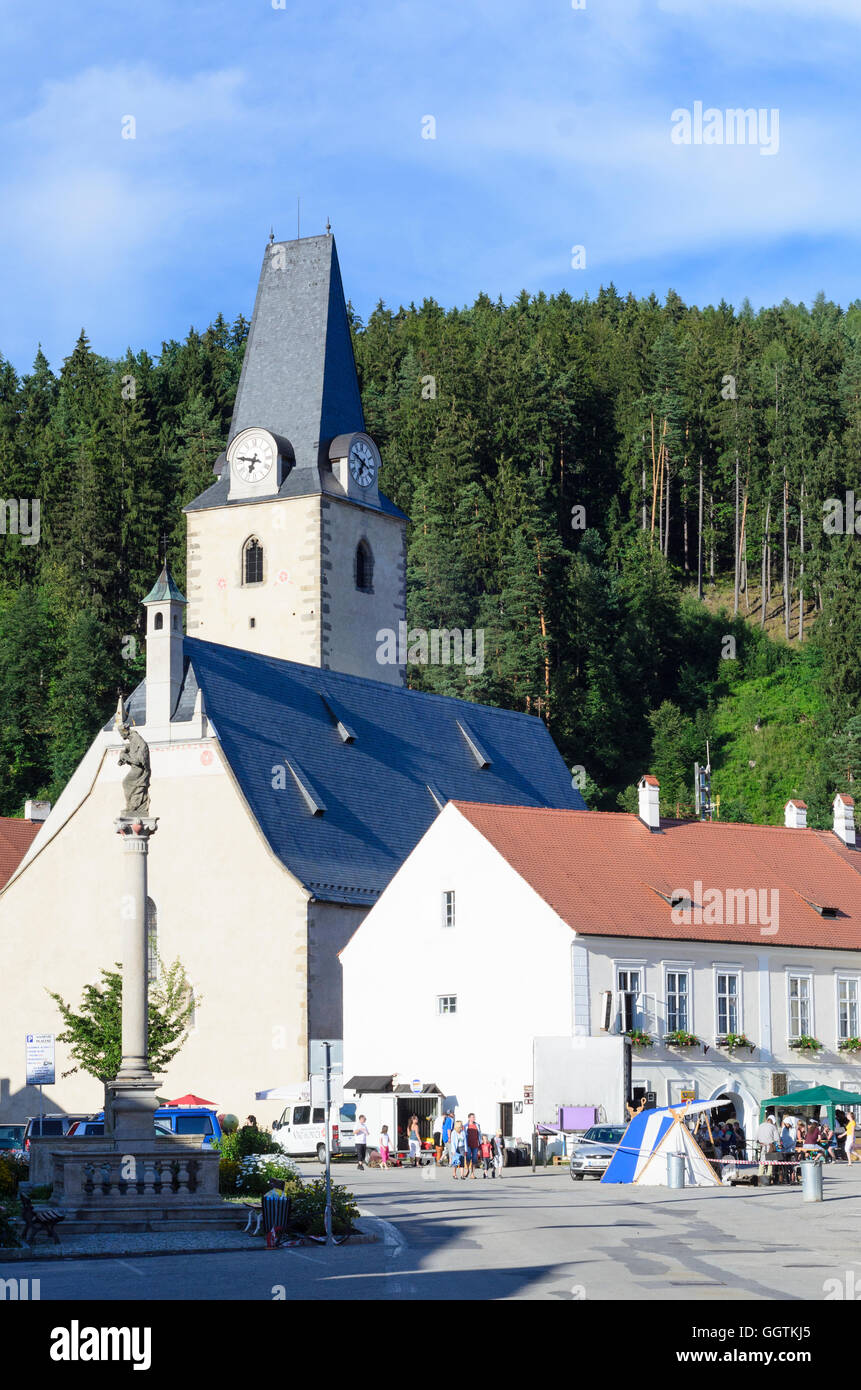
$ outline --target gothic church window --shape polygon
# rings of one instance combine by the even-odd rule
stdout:
[[[244,584],[250,584],[263,583],[263,549],[257,537],[251,537],[244,546]]]
[[[361,540],[356,548],[355,567],[355,576],[356,588],[364,592],[372,592],[373,584],[373,556],[369,545],[365,540]]]

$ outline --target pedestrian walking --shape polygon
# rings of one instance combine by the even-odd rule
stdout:
[[[449,1146],[453,1178],[457,1179],[459,1175],[465,1180],[466,1176],[465,1166],[466,1144],[466,1137],[463,1127],[462,1122],[458,1120],[454,1124],[450,1137]]]
[[[846,1124],[846,1133],[844,1143],[844,1150],[847,1161],[850,1165],[854,1161],[858,1160],[859,1156],[854,1154],[854,1146],[856,1123],[851,1113],[847,1115]]]
[[[498,1129],[492,1141],[493,1157],[493,1177],[495,1178],[497,1174],[501,1175],[504,1164],[504,1138],[501,1129]]]
[[[780,1134],[779,1145],[782,1158],[788,1162],[791,1154],[794,1158],[796,1140],[791,1117],[784,1116]],[[788,1169],[790,1183],[798,1178],[794,1166]]]
[[[769,1113],[757,1129],[756,1139],[760,1149],[759,1160],[759,1177],[767,1176],[770,1183],[774,1183],[774,1161],[777,1156],[777,1147],[780,1137],[773,1113]]]
[[[418,1115],[413,1115],[410,1121],[407,1134],[410,1162],[412,1167],[417,1167],[422,1147],[422,1139],[419,1126]]]
[[[390,1151],[390,1141],[388,1125],[383,1125],[381,1131],[379,1140],[380,1162],[380,1167],[387,1170]]]
[[[354,1130],[354,1135],[356,1146],[357,1164],[358,1170],[364,1170],[364,1166],[367,1159],[367,1149],[369,1141],[369,1130],[365,1115],[360,1115]]]
[[[481,1137],[480,1151],[482,1160],[483,1178],[486,1179],[489,1172],[493,1171],[495,1177],[495,1172],[492,1168],[493,1153],[492,1152],[492,1144],[489,1136],[484,1134]]]
[[[469,1113],[465,1130],[466,1148],[466,1176],[476,1179],[476,1169],[480,1167],[481,1159],[480,1145],[481,1141],[481,1131],[473,1111]]]
[[[434,1120],[432,1133],[434,1145],[436,1162],[441,1162],[443,1144],[442,1137],[442,1127],[444,1122],[444,1118],[442,1114],[438,1113]]]
[[[451,1158],[450,1151],[450,1146],[451,1134],[454,1128],[454,1112],[450,1110],[446,1112],[442,1124],[441,1135],[444,1157],[450,1162]]]

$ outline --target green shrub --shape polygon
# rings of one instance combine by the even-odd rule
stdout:
[[[9,1202],[0,1202],[0,1247],[18,1247],[21,1243],[12,1220],[18,1214]]]
[[[219,1192],[224,1195],[235,1195],[237,1191],[237,1182],[240,1166],[238,1161],[221,1157],[219,1163]]]
[[[280,1153],[280,1147],[268,1132],[247,1126],[237,1130],[223,1133],[222,1138],[212,1146],[221,1154],[222,1158],[237,1162],[249,1155],[257,1154]]]
[[[299,1234],[325,1235],[325,1214],[326,1192],[325,1180],[317,1179],[311,1183],[304,1184],[295,1190],[290,1189],[291,1201],[290,1227]],[[359,1213],[354,1201],[354,1195],[345,1187],[332,1184],[332,1229],[334,1234],[346,1234],[354,1229],[354,1223]]]
[[[15,1196],[20,1182],[26,1182],[29,1172],[28,1165],[7,1153],[0,1161],[0,1199]]]

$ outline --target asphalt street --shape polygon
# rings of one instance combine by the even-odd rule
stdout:
[[[855,1283],[861,1291],[861,1258],[848,1258],[861,1247],[861,1168],[826,1168],[824,1203],[803,1203],[799,1188],[669,1189],[608,1186],[589,1180],[573,1184],[565,1168],[507,1170],[499,1180],[454,1181],[447,1169],[358,1171],[340,1165],[334,1176],[354,1189],[363,1217],[360,1226],[380,1236],[370,1245],[267,1251],[256,1245],[247,1252],[17,1263],[0,1266],[0,1277],[39,1278],[41,1299],[392,1300],[761,1300],[854,1299]]]

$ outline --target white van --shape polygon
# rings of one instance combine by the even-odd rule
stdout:
[[[295,1157],[316,1155],[321,1163],[325,1163],[325,1108],[312,1104],[310,1095],[288,1102],[279,1119],[272,1123],[273,1137],[285,1153]],[[330,1134],[330,1152],[334,1155],[344,1152],[355,1152],[354,1126],[356,1115],[356,1105],[350,1102],[338,1104],[334,1100],[331,1107]]]

